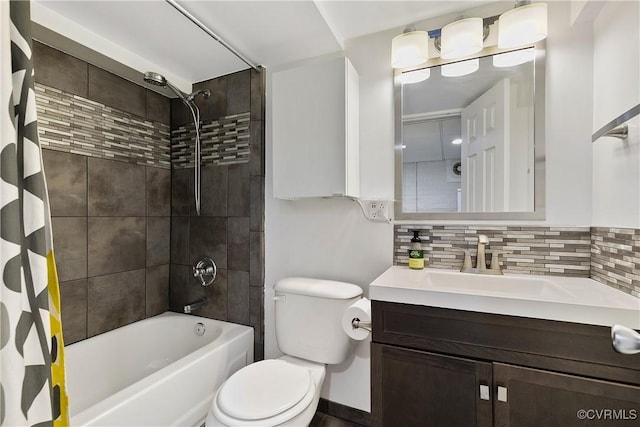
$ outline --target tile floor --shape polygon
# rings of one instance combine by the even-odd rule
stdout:
[[[309,426],[310,427],[363,427],[359,424],[353,423],[349,421],[339,418],[320,412],[316,412],[316,413]]]

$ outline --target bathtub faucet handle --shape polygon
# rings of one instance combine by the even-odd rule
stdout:
[[[207,286],[211,284],[215,280],[217,273],[217,268],[213,260],[208,257],[203,257],[193,268],[193,276],[199,278],[202,286]]]

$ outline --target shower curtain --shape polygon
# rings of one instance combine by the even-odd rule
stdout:
[[[0,426],[68,426],[67,401],[64,383],[64,355],[60,315],[59,288],[52,247],[51,220],[38,135],[33,74],[30,5],[28,1],[0,1],[0,271]]]

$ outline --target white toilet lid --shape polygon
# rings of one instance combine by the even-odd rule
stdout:
[[[225,414],[237,419],[256,420],[273,417],[291,408],[302,400],[308,393],[313,392],[312,381],[309,370],[281,360],[265,360],[247,366],[234,374],[224,383],[217,395],[217,405]]]

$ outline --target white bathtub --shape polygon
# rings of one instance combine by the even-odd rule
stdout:
[[[214,393],[221,383],[237,370],[253,361],[253,328],[199,317],[167,312],[85,340],[66,347],[66,369],[68,393],[70,402],[70,422],[72,426],[199,426],[204,422]],[[201,337],[195,333],[196,325],[201,322],[207,331]]]

